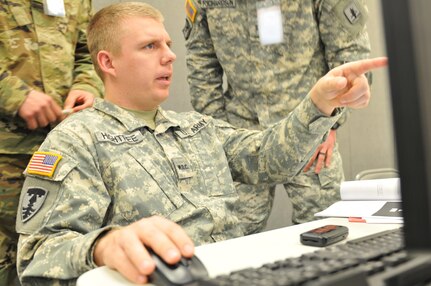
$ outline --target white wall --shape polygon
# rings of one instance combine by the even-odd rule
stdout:
[[[338,131],[338,140],[344,164],[346,180],[352,180],[359,171],[370,168],[387,167],[396,167],[396,162],[393,141],[392,123],[387,72],[386,68],[373,73],[372,98],[369,107],[363,110],[353,111],[347,123]],[[147,0],[142,1],[150,4],[162,11],[165,17],[165,26],[173,41],[173,51],[177,54],[177,59],[174,65],[175,74],[171,90],[171,98],[163,104],[164,108],[180,111],[192,110],[186,79],[187,70],[185,63],[185,50],[182,30],[185,20],[184,0]],[[372,49],[372,56],[382,56],[386,54],[383,34],[380,1],[372,0],[367,0],[370,16],[368,22],[368,28]],[[284,226],[290,223],[290,209],[287,197],[282,189],[278,187],[276,200],[268,229]],[[93,0],[95,11],[109,4],[128,1],[101,0]]]

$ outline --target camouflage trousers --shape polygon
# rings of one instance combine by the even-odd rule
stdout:
[[[327,168],[322,169],[318,175],[314,173],[314,167],[306,172],[301,172],[286,183],[284,187],[292,203],[292,223],[297,224],[315,220],[314,214],[326,208],[340,199],[339,191],[340,185],[344,178],[341,156],[336,145],[333,151],[331,165]],[[246,234],[256,233],[262,231],[265,227],[272,208],[275,190],[275,186],[263,185],[248,185],[236,183],[236,188],[241,202],[237,207],[237,213]]]
[[[302,172],[293,178],[289,183],[284,185],[288,195],[292,203],[293,210],[292,215],[292,222],[295,224],[303,223],[317,219],[321,219],[318,217],[314,217],[314,214],[328,207],[335,202],[340,200],[340,185],[343,180],[344,182],[344,174],[341,156],[338,150],[338,146],[337,143],[333,150],[330,167],[324,167],[318,175],[314,173],[314,166],[308,172]]]
[[[23,172],[31,156],[32,155],[10,155],[0,154],[0,285],[13,285],[13,281],[17,279],[16,264],[16,256],[18,237],[15,228],[16,218],[19,198],[24,179]]]

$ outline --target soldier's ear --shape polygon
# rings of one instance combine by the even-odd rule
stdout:
[[[116,75],[115,66],[114,66],[112,54],[110,52],[103,50],[102,50],[98,52],[97,57],[98,64],[101,70],[106,74],[108,74],[114,76]]]

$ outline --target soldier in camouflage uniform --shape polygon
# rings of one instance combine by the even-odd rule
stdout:
[[[194,246],[241,236],[244,231],[236,216],[235,208],[241,203],[234,188],[234,180],[249,184],[266,183],[285,183],[300,172],[332,126],[344,114],[345,106],[360,108],[367,105],[370,97],[367,80],[363,74],[368,69],[386,65],[386,58],[347,64],[323,77],[291,114],[268,129],[260,131],[237,128],[227,123],[196,112],[178,113],[163,110],[159,105],[169,96],[173,63],[176,57],[170,48],[171,40],[163,25],[163,18],[159,11],[146,4],[138,2],[125,2],[105,7],[96,13],[89,25],[88,32],[89,47],[98,72],[103,79],[105,87],[104,100],[96,100],[93,107],[72,115],[53,129],[28,164],[18,212],[17,229],[20,234],[18,257],[18,271],[23,285],[73,285],[80,274],[97,266],[106,265],[119,271],[133,282],[144,283],[155,266],[145,247],[150,247],[170,264],[178,262],[181,255],[188,257],[193,256]]]
[[[63,119],[62,108],[77,111],[91,105],[95,96],[100,96],[103,85],[94,70],[86,44],[86,26],[90,17],[91,0],[64,0],[64,11],[58,11],[41,0],[10,0],[0,2],[0,156],[0,285],[12,285],[11,281],[16,276],[15,261],[18,236],[15,231],[16,212],[24,178],[22,174],[33,152],[37,150],[49,131],[51,125]]]
[[[368,57],[370,50],[369,41],[365,25],[367,17],[367,10],[362,0],[227,0],[186,0],[186,24],[183,31],[186,38],[188,77],[193,108],[199,112],[224,120],[238,127],[261,130],[284,118],[303,100],[314,83],[329,70],[343,63]],[[333,128],[326,141],[318,147],[304,171],[284,185],[293,204],[292,219],[294,223],[302,223],[313,219],[313,215],[339,199],[339,186],[344,177],[341,158],[336,141],[336,128],[345,120],[344,116]],[[258,232],[264,228],[271,209],[275,186],[250,186],[242,184],[237,186],[238,193],[250,203],[244,208],[239,208],[239,213],[248,233]],[[266,9],[274,9],[279,12],[280,27],[272,29],[270,33],[260,35],[259,27],[265,28],[265,22],[259,22],[258,11],[262,16]],[[282,33],[278,43],[267,45],[262,44],[263,39],[274,34],[276,30]],[[223,90],[223,76],[227,77],[227,88]],[[270,21],[275,22],[277,17],[272,16]],[[270,188],[270,192],[262,191]]]

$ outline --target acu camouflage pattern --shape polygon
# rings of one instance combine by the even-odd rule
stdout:
[[[225,8],[205,8],[201,7],[202,0],[190,0],[197,10],[194,21],[186,17],[186,25],[183,30],[186,38],[188,75],[193,107],[198,111],[227,121],[235,126],[253,129],[262,129],[283,119],[299,104],[319,78],[326,74],[328,70],[345,62],[368,58],[370,51],[370,46],[365,24],[368,14],[363,0],[279,0],[283,19],[284,43],[264,46],[260,43],[258,32],[256,0],[235,0],[235,7]],[[306,173],[301,173],[285,187],[294,205],[293,222],[300,223],[313,219],[313,214],[339,199],[339,184],[344,179],[341,157],[335,146],[331,167],[323,169],[320,175],[315,175],[313,169]],[[269,213],[264,212],[271,207],[271,197],[262,197],[260,188],[253,190],[244,185],[243,190],[237,189],[243,197],[249,197],[250,203],[255,205],[254,219],[250,209],[239,211],[248,217],[244,218],[244,223],[250,225],[250,232],[258,231],[263,228]],[[360,17],[352,24],[346,16],[346,9],[353,4],[360,12]],[[227,80],[227,88],[223,91],[223,74]],[[269,188],[261,185],[261,189]],[[252,225],[258,221],[257,227]],[[339,122],[345,121],[345,116]]]
[[[43,11],[43,0],[0,0],[0,165],[0,272],[0,285],[11,285],[7,276],[16,276],[16,272],[10,265],[14,267],[15,263],[17,236],[15,232],[15,221],[19,195],[24,180],[22,174],[32,153],[37,149],[49,131],[49,127],[32,131],[28,130],[24,121],[17,116],[17,112],[30,90],[34,89],[52,96],[61,107],[70,89],[76,89],[86,90],[97,96],[101,96],[102,85],[93,68],[86,44],[86,26],[91,14],[91,0],[65,0],[66,18],[46,16]]]
[[[31,131],[26,128],[25,122],[15,115],[31,89],[43,92],[51,96],[61,107],[70,89],[81,89],[92,93],[97,96],[101,96],[102,84],[94,70],[87,47],[86,36],[86,26],[91,15],[91,0],[64,0],[65,5],[66,17],[54,17],[45,15],[43,11],[43,0],[0,0],[0,139],[0,153],[7,154],[31,154],[36,150],[48,132],[48,128]]]
[[[16,251],[18,240],[18,235],[15,230],[15,223],[20,191],[22,187],[25,178],[22,172],[31,156],[29,155],[4,155],[0,157],[0,201],[0,285],[12,285],[13,281],[16,277]]]
[[[93,107],[72,115],[53,130],[41,146],[40,151],[56,152],[63,156],[52,178],[28,174],[22,192],[16,230],[21,234],[18,257],[18,271],[24,285],[50,285],[55,282],[59,285],[73,285],[80,274],[95,267],[92,257],[92,249],[95,240],[99,234],[112,228],[127,225],[142,218],[157,215],[165,217],[181,225],[197,245],[243,236],[244,231],[235,214],[235,207],[249,202],[239,202],[233,180],[250,184],[263,183],[284,183],[300,171],[329,129],[342,115],[342,109],[333,117],[324,117],[307,97],[289,117],[269,129],[262,132],[236,128],[225,122],[194,112],[180,114],[159,109],[155,119],[156,128],[153,132],[132,113],[102,100],[97,100]],[[24,197],[29,188],[42,188],[48,191],[48,196],[40,211],[24,223],[21,218]]]

